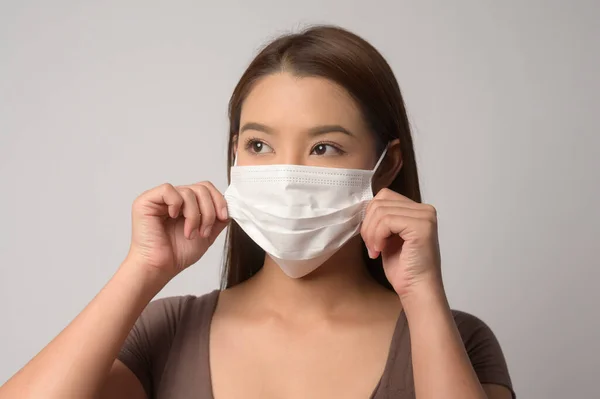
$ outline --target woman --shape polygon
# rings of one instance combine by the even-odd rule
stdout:
[[[294,398],[510,398],[514,395],[502,351],[489,328],[475,317],[450,310],[442,284],[435,208],[422,204],[409,125],[400,91],[391,69],[379,53],[364,40],[340,28],[321,26],[274,40],[255,58],[241,79],[231,98],[229,151],[230,185],[224,196],[209,182],[176,187],[166,184],[147,191],[135,200],[132,211],[132,241],[128,256],[101,292],[59,336],[0,389],[0,398]],[[228,229],[223,289],[203,296],[172,297],[149,302],[176,274],[198,261],[227,225]]]

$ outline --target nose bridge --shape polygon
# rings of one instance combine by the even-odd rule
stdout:
[[[286,151],[285,154],[281,155],[278,160],[278,163],[284,164],[295,165],[304,165],[306,161],[298,152],[299,151]]]
[[[307,150],[305,148],[305,143],[301,140],[290,135],[286,139],[282,140],[279,146],[279,151],[277,151],[277,156],[276,162],[281,164],[298,165],[305,165],[307,160],[306,158],[307,154]]]

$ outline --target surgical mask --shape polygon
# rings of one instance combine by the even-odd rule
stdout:
[[[372,180],[388,149],[385,149],[373,170],[335,168],[293,165],[232,166],[230,184],[224,194],[227,203],[229,216],[236,221],[243,231],[273,259],[289,277],[300,278],[312,272],[326,261],[348,241],[359,233],[368,203],[373,197]]]

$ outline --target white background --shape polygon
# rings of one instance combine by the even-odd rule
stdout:
[[[257,49],[277,35],[313,23],[335,23],[351,29],[373,43],[392,64],[405,97],[413,126],[425,199],[439,208],[445,281],[452,306],[478,315],[492,327],[503,346],[518,395],[522,398],[595,398],[600,370],[599,271],[597,252],[600,229],[600,145],[598,116],[600,101],[600,3],[593,1],[524,0],[496,1],[335,1],[331,0],[277,1],[5,1],[0,4],[0,384],[7,380],[61,330],[103,286],[123,260],[129,245],[131,203],[140,192],[166,181],[179,185],[207,179],[226,189],[226,104],[235,84]],[[197,265],[176,278],[160,295],[201,294],[217,287],[222,248],[222,238]]]

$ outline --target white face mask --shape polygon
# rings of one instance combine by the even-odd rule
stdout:
[[[229,216],[276,262],[287,275],[293,278],[303,277],[313,271],[327,260],[350,239],[359,233],[367,204],[373,198],[372,179],[386,153],[386,148],[373,170],[349,169],[294,165],[232,166],[231,171],[231,182],[224,194],[228,207]]]

